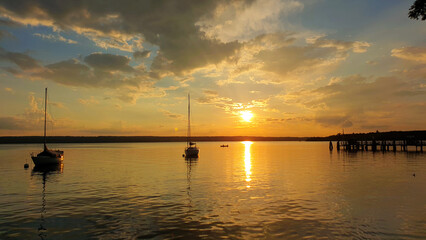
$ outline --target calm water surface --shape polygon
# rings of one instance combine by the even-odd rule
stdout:
[[[426,239],[426,153],[421,154],[400,152],[363,152],[353,153],[328,151],[328,143],[294,142],[229,142],[229,148],[220,148],[220,142],[199,143],[201,150],[199,160],[186,161],[182,156],[185,143],[130,143],[108,144],[60,144],[60,148],[66,152],[63,167],[49,171],[34,169],[33,163],[27,171],[22,167],[27,160],[30,164],[29,152],[41,150],[41,145],[0,145],[0,239],[218,239],[222,238],[241,239],[298,239],[302,238],[349,239]]]

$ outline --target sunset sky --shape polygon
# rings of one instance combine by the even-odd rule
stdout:
[[[426,21],[408,19],[407,14],[413,1],[389,0],[359,0],[355,1],[327,0],[189,1],[104,1],[15,0],[0,2],[0,135],[42,135],[43,104],[44,88],[49,90],[49,135],[143,135],[182,136],[186,134],[187,94],[191,94],[193,135],[206,136],[242,135],[265,136],[325,136],[342,132],[360,132],[398,130],[424,130],[426,121]]]

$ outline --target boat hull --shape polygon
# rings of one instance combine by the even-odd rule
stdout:
[[[199,149],[194,147],[189,147],[185,149],[185,157],[198,157],[199,151]]]
[[[33,161],[36,166],[46,165],[50,165],[61,164],[64,159],[64,156],[62,155],[60,156],[55,157],[49,156],[33,156],[31,157]]]

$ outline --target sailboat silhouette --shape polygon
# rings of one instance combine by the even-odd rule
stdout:
[[[198,158],[199,150],[199,149],[196,145],[196,143],[191,140],[191,135],[190,116],[190,94],[188,94],[188,121],[187,140],[187,145],[185,149],[185,157],[188,158]]]

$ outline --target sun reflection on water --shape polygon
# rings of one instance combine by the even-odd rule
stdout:
[[[242,142],[245,146],[244,162],[245,166],[245,172],[246,176],[245,180],[247,183],[247,188],[250,188],[251,174],[252,174],[251,169],[251,153],[250,149],[253,142],[249,141],[246,141]]]

